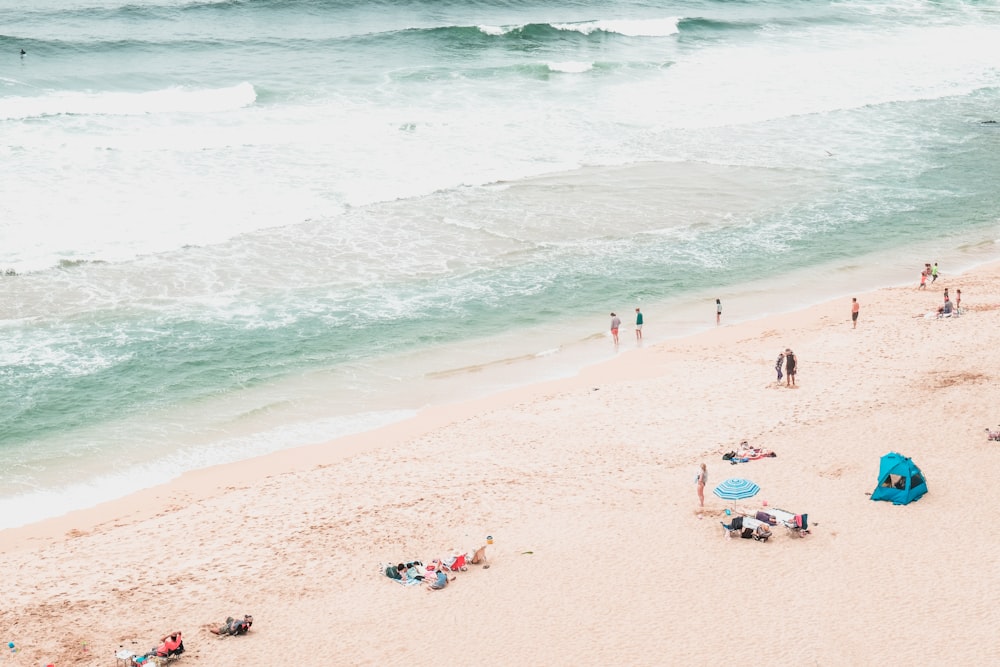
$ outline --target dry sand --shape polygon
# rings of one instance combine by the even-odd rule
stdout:
[[[960,276],[944,276],[924,292],[908,286],[862,294],[859,328],[850,328],[850,296],[796,313],[730,326],[639,350],[626,328],[619,357],[570,379],[535,385],[476,402],[429,409],[414,420],[357,437],[200,472],[118,502],[2,534],[0,638],[21,647],[4,665],[112,665],[119,645],[149,647],[167,630],[183,629],[188,651],[178,664],[216,667],[366,665],[711,665],[735,662],[773,665],[989,664],[998,660],[999,555],[991,524],[1000,496],[995,470],[1000,444],[988,442],[983,429],[1000,424],[1000,266],[991,265]],[[797,540],[781,530],[767,543],[725,538],[719,523],[727,504],[710,493],[715,484],[730,476],[749,477],[763,489],[743,506],[754,511],[763,503],[810,514],[813,534]],[[379,575],[379,562],[444,557],[453,549],[472,550],[493,534],[489,569],[471,567],[442,592],[401,586]],[[907,507],[870,501],[881,455],[893,449],[910,456],[924,469],[930,493]],[[962,288],[966,314],[950,321],[918,317],[940,305],[943,287]],[[798,389],[775,385],[772,364],[784,347],[794,348],[799,360]],[[777,451],[777,457],[732,466],[720,458],[742,440]],[[217,638],[206,627],[241,613],[253,613],[256,623],[246,637]],[[698,509],[694,476],[701,461],[709,465],[705,510]]]

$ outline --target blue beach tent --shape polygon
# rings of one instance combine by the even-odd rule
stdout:
[[[878,484],[871,496],[871,500],[879,500],[890,501],[897,505],[904,505],[916,500],[927,492],[927,486],[923,474],[919,468],[910,458],[898,453],[892,452],[885,455],[881,458]]]

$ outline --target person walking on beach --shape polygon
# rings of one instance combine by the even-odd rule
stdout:
[[[939,263],[935,262],[931,270],[932,283],[936,281],[938,277],[938,264]]]
[[[619,330],[621,323],[620,318],[613,312],[611,312],[611,331],[613,338],[614,344],[617,346],[619,342]]]
[[[701,507],[704,507],[704,489],[707,482],[707,468],[705,463],[701,463],[700,470],[696,479],[697,491]]]
[[[779,352],[775,366],[775,368],[777,375],[777,381],[780,385],[780,380],[784,378],[782,370],[784,364],[785,356],[784,352]]]
[[[785,349],[786,373],[786,386],[791,387],[795,386],[795,377],[797,370],[797,360],[791,349]]]
[[[956,291],[955,308],[956,312],[960,307],[961,299],[961,289],[957,289]]]
[[[920,283],[918,289],[926,289],[927,272],[926,270],[921,273]]]
[[[722,307],[720,299],[716,298],[716,320],[718,326],[721,322]]]
[[[852,298],[852,314],[853,328],[856,329],[859,312],[859,305],[856,298]]]
[[[635,331],[637,341],[642,339],[643,315],[638,307],[635,310],[636,314]]]

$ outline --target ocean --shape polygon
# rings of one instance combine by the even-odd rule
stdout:
[[[491,1],[181,0],[0,0],[0,528],[22,525],[132,493],[193,470],[370,429],[413,415],[422,408],[566,375],[637,347],[630,327],[635,307],[643,307],[647,345],[715,327],[715,298],[723,302],[725,323],[755,318],[889,284],[916,284],[924,262],[939,262],[944,276],[998,258],[1000,230],[1000,109],[1000,2],[893,0]],[[617,350],[607,333],[612,310],[627,322]]]

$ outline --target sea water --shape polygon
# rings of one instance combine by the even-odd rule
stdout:
[[[644,308],[648,343],[714,326],[714,298],[722,298],[728,323],[878,286],[916,281],[925,261],[938,261],[944,275],[996,257],[1000,203],[1000,128],[1000,36],[1000,3],[952,1],[577,1],[100,0],[0,0],[0,273],[0,399],[0,527],[19,525],[133,492],[190,470],[374,428],[426,407],[572,372],[615,354],[607,330],[611,310],[630,323],[635,306]],[[636,346],[627,326],[620,351]]]

